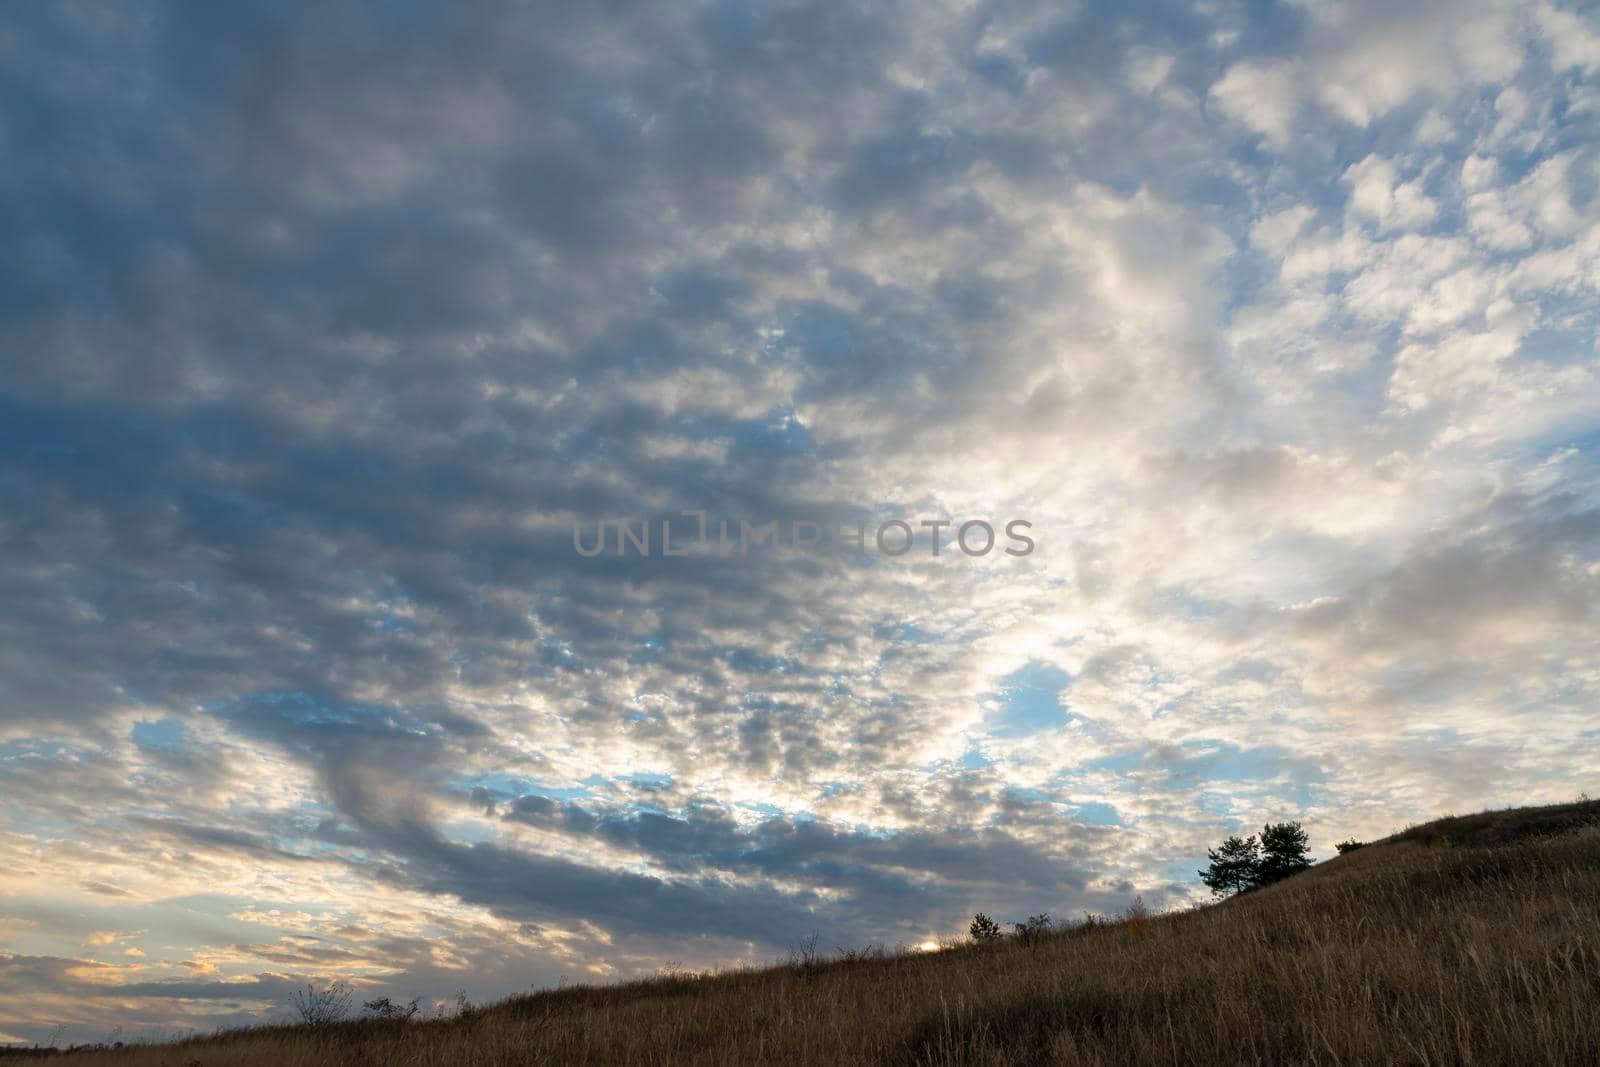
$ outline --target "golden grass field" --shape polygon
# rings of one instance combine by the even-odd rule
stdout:
[[[577,1064],[1600,1064],[1600,801],[1442,819],[1320,864],[1300,876],[1215,906],[1049,935],[1031,946],[1009,938],[999,946],[783,966],[707,976],[673,975],[616,986],[571,988],[509,999],[464,1018],[410,1023],[350,1022],[314,1030],[284,1026],[233,1032],[174,1044],[51,1056],[51,1064],[116,1067]]]

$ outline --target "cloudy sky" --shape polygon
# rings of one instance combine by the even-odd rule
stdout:
[[[8,10],[0,50],[0,1041],[167,1033],[272,1015],[296,982],[345,976],[369,995],[487,998],[531,986],[772,959],[815,930],[823,947],[920,941],[959,931],[978,908],[1005,919],[1191,901],[1206,845],[1270,818],[1304,819],[1316,850],[1446,812],[1569,798],[1600,785],[1600,199],[1600,16],[1568,1],[749,2],[654,4],[35,4]],[[581,556],[572,533],[686,513],[866,531],[867,546]],[[918,522],[1030,521],[1033,553],[965,555]],[[916,527],[913,552],[878,554],[871,533],[892,518]]]

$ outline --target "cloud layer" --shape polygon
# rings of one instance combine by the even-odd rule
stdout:
[[[0,631],[0,1031],[21,1038],[163,1032],[259,1018],[308,976],[351,976],[374,995],[493,995],[536,984],[768,958],[815,931],[837,944],[921,942],[982,909],[1005,917],[1187,901],[1207,842],[1269,818],[1304,818],[1319,849],[1451,809],[1569,797],[1594,782],[1600,593],[1600,211],[1600,22],[1553,3],[1173,3],[803,4],[38,6],[0,36]],[[572,529],[685,516],[731,521],[916,526],[914,551],[580,556]],[[960,522],[1031,521],[1034,553],[969,557],[950,546]],[[918,520],[952,521],[934,556]]]

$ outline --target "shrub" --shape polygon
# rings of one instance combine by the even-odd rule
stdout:
[[[1013,923],[1015,936],[1025,944],[1032,945],[1041,940],[1051,929],[1051,919],[1047,912],[1030,917],[1021,922]]]
[[[1347,839],[1347,840],[1336,843],[1336,850],[1341,854],[1352,852],[1362,847],[1365,843],[1355,839]]]
[[[420,1010],[420,998],[414,998],[407,1004],[402,1005],[394,1002],[386,996],[363,1003],[364,1012],[371,1018],[392,1021],[406,1021],[417,1015]]]
[[[985,914],[980,912],[975,915],[969,929],[969,933],[973,940],[980,944],[991,944],[999,941],[1003,937],[1003,932],[999,924]]]
[[[1141,895],[1135,897],[1122,914],[1123,924],[1129,936],[1137,941],[1148,935],[1153,922],[1154,914]]]
[[[797,970],[802,978],[808,979],[821,971],[826,965],[825,953],[818,948],[820,935],[815,931],[792,946],[787,957],[786,963]]]
[[[352,996],[350,986],[341,980],[320,988],[310,983],[303,989],[296,990],[290,997],[290,1006],[302,1024],[313,1027],[327,1026],[342,1020],[349,1014]]]
[[[855,963],[870,960],[878,960],[886,958],[888,954],[882,944],[870,943],[862,948],[854,948],[836,947],[837,960],[846,963]]]

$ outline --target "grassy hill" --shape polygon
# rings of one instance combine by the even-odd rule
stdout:
[[[1600,1063],[1600,801],[1442,819],[1331,859],[1290,880],[1205,909],[1050,934],[1029,945],[1011,939],[996,947],[810,963],[712,976],[672,976],[610,987],[573,988],[514,998],[462,1019],[410,1024],[348,1023],[316,1030],[282,1027],[235,1032],[175,1045],[52,1057],[57,1064],[307,1066],[325,1064],[961,1064]]]

